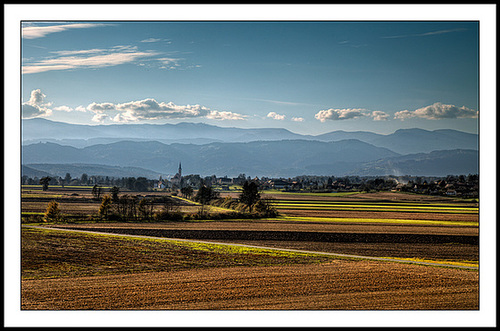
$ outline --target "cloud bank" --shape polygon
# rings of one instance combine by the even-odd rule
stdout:
[[[319,121],[324,122],[328,120],[343,120],[367,116],[365,113],[367,111],[364,109],[330,109],[326,110],[322,110],[315,114],[315,118]]]
[[[142,120],[178,119],[189,118],[204,118],[218,120],[244,120],[247,116],[240,114],[227,111],[222,111],[212,110],[204,106],[198,105],[177,105],[171,102],[159,102],[151,98],[142,100],[116,104],[112,103],[92,103],[88,105],[87,110],[94,113],[93,121],[100,122],[109,117],[113,122],[134,122]],[[112,116],[115,111],[117,114]]]
[[[56,106],[51,109],[52,103],[45,102],[46,97],[39,88],[31,92],[29,101],[22,103],[22,118],[45,117],[52,115],[53,111],[71,112],[75,111],[93,113],[92,121],[97,122],[102,122],[107,119],[118,123],[134,122],[145,120],[179,119],[196,118],[204,118],[214,120],[245,120],[248,116],[233,112],[213,110],[201,105],[177,105],[172,102],[159,102],[152,98],[122,103],[112,103],[108,102],[100,103],[93,102],[86,107],[80,106],[74,108],[64,105]]]
[[[396,112],[394,118],[402,120],[413,118],[421,118],[434,120],[445,119],[472,118],[478,118],[478,111],[468,108],[464,106],[458,107],[454,105],[450,105],[444,104],[437,102],[432,105],[428,106],[412,111],[407,110]]]

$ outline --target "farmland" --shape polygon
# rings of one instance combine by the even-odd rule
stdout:
[[[249,219],[197,219],[178,221],[105,222],[96,220],[100,202],[93,199],[89,187],[52,187],[46,192],[33,185],[22,190],[22,293],[22,309],[258,309],[338,309],[347,310],[370,309],[479,309],[479,265],[479,211],[477,202],[451,198],[391,192],[340,194],[315,194],[263,192],[261,197],[270,199],[281,215],[273,218]],[[60,223],[39,223],[50,200],[58,201],[62,213],[74,220]],[[201,206],[184,199],[178,199],[183,213],[195,213]],[[125,192],[146,197],[168,195],[164,192]],[[223,213],[225,209],[210,207],[210,212]],[[416,264],[411,262],[430,262],[439,266]],[[232,196],[236,199],[235,193],[222,193],[221,197]],[[44,229],[27,227],[40,224]]]

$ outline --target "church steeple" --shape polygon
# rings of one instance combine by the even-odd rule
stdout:
[[[179,166],[178,173],[180,177],[182,174],[182,170],[181,163],[179,163]]]

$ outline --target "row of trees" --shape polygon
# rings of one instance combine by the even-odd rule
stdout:
[[[273,217],[278,215],[271,201],[262,199],[260,195],[258,185],[254,182],[245,182],[241,194],[237,200],[230,197],[220,198],[220,194],[208,185],[202,184],[192,199],[201,205],[196,215],[186,215],[180,212],[180,205],[177,199],[168,196],[158,197],[141,197],[127,194],[119,195],[119,188],[113,187],[108,194],[101,195],[102,191],[98,185],[93,186],[94,198],[101,201],[98,212],[98,219],[103,220],[129,221],[146,220],[180,220],[188,218],[229,217]],[[57,222],[62,220],[63,216],[56,201],[52,201],[48,204],[44,219],[49,222]],[[210,204],[235,210],[235,213],[225,213],[221,215],[208,214]],[[194,192],[185,192],[187,196],[192,196]]]
[[[262,199],[259,190],[259,185],[254,181],[244,181],[241,192],[237,200],[230,197],[220,198],[219,193],[210,186],[202,184],[199,189],[194,199],[202,205],[202,211],[205,205],[209,204],[238,211],[252,214],[258,217],[276,217],[278,214],[270,199]]]

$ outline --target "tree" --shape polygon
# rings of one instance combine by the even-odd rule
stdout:
[[[117,186],[113,186],[110,190],[112,202],[116,202],[118,201],[118,197],[119,189]]]
[[[71,173],[66,173],[64,180],[64,183],[68,185],[71,182],[72,178],[70,174]]]
[[[51,177],[45,176],[47,177],[42,177],[39,181],[39,182],[42,186],[42,190],[45,191],[49,190],[48,189],[49,183],[51,181]]]
[[[182,187],[181,190],[181,194],[186,198],[190,198],[193,194],[194,191],[192,187],[188,185],[189,186]]]
[[[153,214],[154,205],[152,200],[150,199],[144,198],[139,201],[138,207],[138,211],[144,219],[148,220],[152,218]]]
[[[98,212],[100,217],[107,221],[108,217],[108,216],[111,205],[111,197],[108,195],[104,195]]]
[[[117,212],[119,216],[126,220],[130,220],[138,218],[137,217],[137,200],[138,200],[137,196],[135,196],[125,195],[127,194],[120,196],[116,204],[116,206]]]
[[[92,193],[94,197],[95,200],[99,200],[103,190],[101,186],[96,184],[95,184],[92,189]]]
[[[87,185],[88,181],[88,175],[85,173],[84,172],[81,176],[81,177],[80,181],[82,185]]]
[[[274,217],[278,216],[278,213],[275,207],[272,199],[260,199],[254,204],[255,211],[265,217]]]
[[[149,189],[149,183],[146,177],[138,177],[135,182],[134,185],[134,190],[141,192],[148,191]]]
[[[219,195],[218,192],[214,191],[212,187],[202,184],[198,190],[198,191],[194,199],[195,201],[199,202],[203,205],[207,204],[212,200],[217,199]]]
[[[53,200],[51,201],[50,201],[47,207],[46,211],[44,215],[44,221],[47,222],[57,222],[61,220],[62,220],[62,214],[57,201]]]
[[[249,209],[251,211],[252,211],[254,204],[258,202],[260,200],[260,196],[258,188],[258,185],[254,182],[245,181],[242,188],[242,192],[239,197],[241,203],[245,204]]]
[[[195,201],[200,202],[201,206],[201,207],[198,213],[200,217],[204,217],[206,212],[205,209],[205,205],[206,205],[211,201],[218,198],[219,197],[219,193],[213,190],[212,187],[202,184],[198,190],[198,191],[194,199]]]

